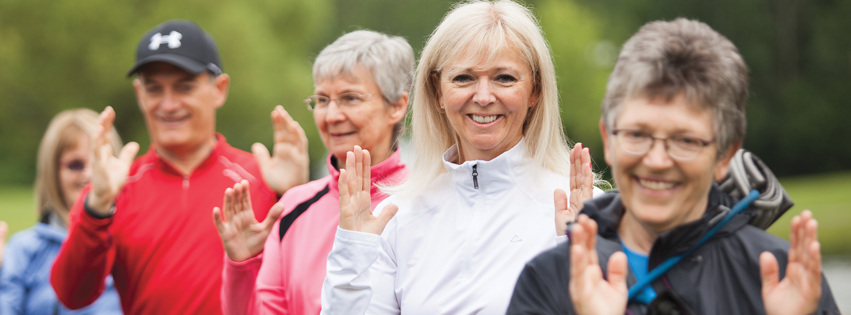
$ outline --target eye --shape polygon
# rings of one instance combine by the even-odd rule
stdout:
[[[190,84],[182,84],[177,86],[176,90],[180,92],[189,92],[193,90],[194,88],[194,86]]]
[[[152,94],[162,93],[162,88],[159,86],[153,85],[149,85],[145,87],[146,92]]]
[[[463,74],[464,75],[459,75],[452,78],[452,82],[460,84],[464,84],[473,82],[474,80],[474,78],[473,77],[469,75]]]
[[[684,136],[678,136],[676,137],[671,137],[671,139],[676,142],[675,143],[683,148],[688,149],[694,149],[703,146],[703,141],[699,140],[700,139]]]
[[[500,75],[495,78],[495,81],[501,84],[510,84],[516,82],[517,80],[516,78],[510,75]]]
[[[638,142],[645,141],[650,138],[649,134],[648,133],[636,130],[622,130],[618,133],[625,141]]]

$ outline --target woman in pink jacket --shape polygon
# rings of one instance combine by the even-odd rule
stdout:
[[[319,314],[321,290],[326,271],[326,260],[331,249],[339,222],[339,194],[337,185],[341,167],[346,166],[346,153],[356,146],[369,150],[371,158],[372,208],[387,197],[375,185],[400,183],[408,173],[397,149],[398,138],[402,131],[414,66],[413,49],[404,39],[369,31],[356,31],[344,35],[322,50],[312,67],[316,94],[304,100],[313,115],[324,145],[331,153],[327,160],[330,175],[288,190],[263,222],[257,222],[251,214],[247,183],[239,183],[225,193],[224,209],[214,209],[214,220],[221,236],[227,255],[223,272],[222,309],[225,314]],[[272,115],[277,125],[275,150],[297,150],[304,131],[279,106]]]

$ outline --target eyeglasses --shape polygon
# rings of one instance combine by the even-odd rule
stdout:
[[[367,94],[365,95],[353,92],[339,94],[339,97],[335,99],[322,95],[313,95],[304,100],[305,103],[310,111],[313,111],[317,109],[325,109],[333,99],[342,108],[352,108],[359,105],[371,97],[373,94]]]
[[[708,141],[693,137],[678,135],[671,136],[667,138],[660,138],[654,137],[646,132],[636,130],[621,129],[611,132],[616,137],[621,148],[628,153],[636,155],[644,155],[651,149],[656,140],[664,140],[666,150],[671,157],[677,160],[683,161],[687,161],[695,158],[702,149],[708,146],[716,140]]]
[[[66,162],[62,162],[62,165],[68,169],[72,171],[79,172],[84,170],[86,166],[86,162],[82,160],[78,159],[76,159]]]

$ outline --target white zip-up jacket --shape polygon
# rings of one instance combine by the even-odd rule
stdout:
[[[446,172],[438,176],[425,191],[414,198],[389,197],[375,208],[376,213],[389,204],[396,204],[400,209],[380,235],[338,229],[332,250],[327,261],[327,273],[322,290],[322,314],[505,314],[517,279],[525,264],[540,253],[566,240],[566,236],[556,237],[553,192],[557,187],[569,192],[569,179],[537,166],[527,154],[523,139],[516,146],[490,161],[467,161],[460,165],[450,162],[457,157],[456,146],[451,147],[443,156]],[[594,196],[604,193],[595,187]]]

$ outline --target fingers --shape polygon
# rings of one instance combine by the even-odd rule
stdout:
[[[789,237],[790,247],[788,255],[789,263],[796,262],[800,260],[800,254],[801,232],[801,217],[796,215],[792,218],[791,223],[791,229]]]
[[[763,296],[766,296],[766,293],[772,291],[777,285],[779,281],[779,269],[777,261],[773,254],[769,252],[762,252],[759,257],[760,271],[762,282],[762,292]]]
[[[270,153],[267,148],[263,144],[259,143],[254,143],[251,148],[253,154],[262,168],[271,157]]]
[[[369,193],[371,190],[371,159],[368,150],[363,150],[363,158],[362,165],[364,174],[363,175],[363,190]]]
[[[627,274],[628,276],[627,267],[627,258],[624,252],[618,251],[610,256],[607,266],[608,274],[607,278],[610,285],[618,289],[623,292],[627,292]]]
[[[568,200],[567,195],[565,191],[561,189],[556,189],[554,192],[554,200],[555,208],[556,212],[566,210],[568,209]]]
[[[124,145],[119,154],[119,160],[120,160],[127,165],[130,165],[137,154],[140,148],[139,144],[135,142],[130,142]]]
[[[229,222],[233,219],[234,209],[234,188],[227,188],[225,191],[223,204],[224,216],[225,222]]]
[[[279,203],[275,203],[269,211],[266,218],[263,220],[264,230],[269,231],[278,220],[281,215],[285,209],[285,205],[281,202],[277,202]]]
[[[356,192],[362,191],[363,187],[363,183],[362,181],[364,169],[363,166],[363,151],[360,146],[355,145],[354,149],[355,163],[355,174],[357,182]]]
[[[253,217],[253,210],[251,202],[250,189],[250,183],[246,180],[242,180],[239,184],[241,189],[240,200],[241,208],[240,206],[240,211],[247,211],[252,212],[252,219]],[[256,219],[252,221],[256,221]]]
[[[273,123],[274,135],[274,139],[275,143],[286,142],[294,138],[295,134],[293,132],[291,135],[291,128],[295,123],[291,116],[284,109],[281,105],[277,105],[273,110],[271,114],[272,119]]]
[[[213,212],[213,219],[218,231],[219,231],[220,235],[221,235],[224,230],[224,224],[222,216],[222,210],[218,207],[214,207]]]
[[[346,167],[348,178],[347,182],[349,195],[352,196],[359,191],[358,187],[357,178],[358,178],[357,169],[355,165],[356,163],[355,153],[351,151],[347,152]]]
[[[391,204],[386,206],[385,206],[377,218],[379,223],[380,229],[377,234],[381,234],[381,232],[385,228],[387,223],[393,218],[398,211],[398,206]]]
[[[340,191],[340,211],[349,204],[349,181],[347,180],[348,174],[344,168],[340,172],[340,177],[337,181],[337,187]],[[346,165],[350,164],[349,163],[349,158],[346,158]],[[351,152],[348,153],[351,154]],[[342,218],[342,212],[341,215]]]

